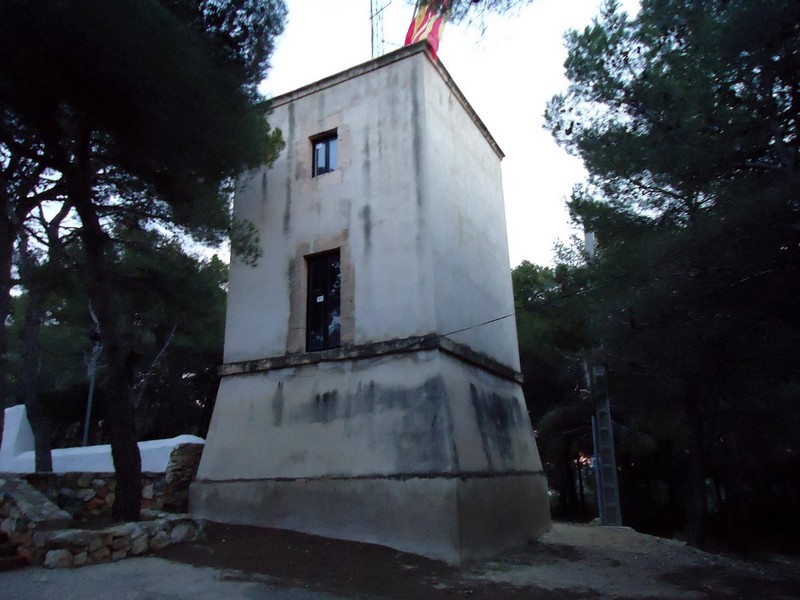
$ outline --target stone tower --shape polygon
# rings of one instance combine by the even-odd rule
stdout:
[[[216,521],[291,529],[337,538],[376,543],[454,563],[482,558],[527,542],[549,526],[547,488],[521,389],[500,169],[502,152],[440,62],[421,42],[274,99],[269,123],[281,129],[287,146],[272,166],[250,174],[235,199],[235,214],[257,225],[264,254],[255,268],[233,259],[230,276],[223,376],[203,457],[191,494],[191,512]]]

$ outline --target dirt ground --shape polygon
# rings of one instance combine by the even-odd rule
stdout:
[[[288,531],[211,523],[205,541],[166,548],[158,554],[170,560],[227,570],[227,577],[316,590],[356,598],[504,599],[643,598],[720,599],[800,599],[800,558],[772,555],[755,562],[703,552],[675,541],[639,534],[630,529],[557,523],[535,543],[491,561],[462,569],[381,546],[327,539]]]

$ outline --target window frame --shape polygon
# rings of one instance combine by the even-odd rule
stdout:
[[[318,352],[341,347],[342,331],[342,318],[341,307],[342,283],[341,252],[340,248],[305,256],[306,274],[306,319],[305,352]],[[331,325],[334,319],[338,320],[334,332],[331,331]],[[325,289],[324,299],[320,300],[319,292]],[[322,282],[316,279],[322,271]],[[331,290],[335,290],[335,294],[330,294]]]
[[[312,179],[338,170],[339,166],[339,142],[338,131],[335,129],[314,136],[310,138],[311,144]],[[325,157],[324,166],[319,167],[317,159],[317,148],[322,144],[325,150]],[[334,152],[331,151],[333,141]],[[334,160],[330,161],[333,154]]]

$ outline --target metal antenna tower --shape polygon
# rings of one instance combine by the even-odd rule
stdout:
[[[620,526],[622,522],[613,430],[605,367],[595,362],[592,351],[585,364],[585,368],[589,387],[595,407],[595,413],[592,417],[592,425],[598,510],[601,525]],[[595,253],[595,234],[585,230],[585,243],[589,261],[593,261]]]
[[[392,0],[370,0],[371,41],[372,58],[376,58],[384,53],[385,43],[383,20],[383,14],[386,8],[391,4]]]

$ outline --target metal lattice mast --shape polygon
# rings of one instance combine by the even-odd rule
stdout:
[[[606,525],[618,526],[622,524],[612,419],[605,379],[605,370],[603,365],[591,365],[592,392],[595,399],[595,413],[592,417],[592,425],[595,455],[595,471],[598,495],[598,511],[601,524]]]
[[[609,397],[607,389],[605,366],[596,363],[591,355],[585,367],[595,409],[595,413],[592,417],[592,425],[597,496],[599,518],[602,525],[620,526],[622,522],[613,430]],[[594,234],[590,232],[585,233],[586,250],[590,261],[594,259]]]
[[[382,55],[385,50],[385,40],[383,22],[384,10],[391,4],[392,0],[370,0],[371,41],[371,45],[372,59]]]

